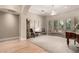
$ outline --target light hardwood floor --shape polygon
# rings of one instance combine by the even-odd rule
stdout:
[[[32,42],[24,40],[23,41],[19,40],[11,40],[13,41],[0,42],[0,53],[46,53],[46,51],[32,43]]]

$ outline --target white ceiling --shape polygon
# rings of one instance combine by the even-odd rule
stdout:
[[[29,12],[34,13],[40,15],[45,15],[50,14],[52,10],[52,6],[48,5],[32,5],[29,10]],[[43,11],[44,9],[44,13]]]
[[[34,13],[40,15],[51,15],[51,13],[55,14],[59,14],[65,12],[72,11],[70,10],[75,10],[79,8],[79,5],[32,5],[29,9],[30,14],[31,13]]]
[[[25,11],[24,11],[26,14],[26,10],[29,9],[28,11],[28,12],[40,15],[51,15],[51,14],[55,15],[56,13],[56,15],[62,13],[74,10],[79,9],[79,5],[31,5],[29,6],[31,7],[27,8],[27,5],[25,5]],[[0,7],[0,11],[7,12],[15,14],[19,14],[21,6],[17,5],[18,6],[14,5],[3,5],[5,6],[1,5]]]
[[[5,12],[15,14],[17,15],[21,13],[20,12],[21,6],[19,5],[0,5],[0,12]]]

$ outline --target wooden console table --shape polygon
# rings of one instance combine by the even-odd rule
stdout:
[[[69,39],[74,39],[75,44],[77,41],[79,44],[79,34],[77,34],[74,32],[66,32],[67,44],[69,47]]]

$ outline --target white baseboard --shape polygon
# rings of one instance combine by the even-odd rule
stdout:
[[[13,40],[19,39],[19,36],[15,36],[17,37],[12,37],[4,38],[0,39],[0,41],[2,41]]]
[[[20,38],[20,40],[28,40],[25,38]]]

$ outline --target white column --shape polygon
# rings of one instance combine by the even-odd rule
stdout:
[[[21,14],[20,17],[20,30],[21,28],[20,33],[20,39],[22,40],[26,40],[26,18],[24,14]]]
[[[27,38],[26,32],[27,34],[26,29],[26,18],[27,16],[26,15],[30,6],[22,6],[22,8],[21,13],[19,19],[20,17],[20,28],[19,26],[20,30],[20,40],[26,40],[27,39],[26,36]]]

